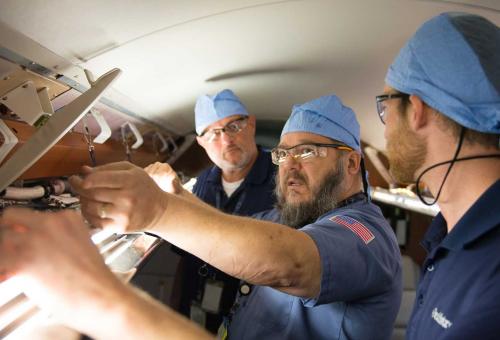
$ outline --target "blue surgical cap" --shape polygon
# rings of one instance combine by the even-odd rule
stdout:
[[[248,116],[248,113],[245,107],[237,96],[229,89],[226,89],[213,96],[205,95],[200,96],[197,100],[195,108],[195,121],[196,131],[198,135],[202,133],[205,129],[205,128],[213,123],[230,116],[237,115],[241,115]]]
[[[335,94],[318,98],[303,104],[294,106],[292,112],[283,129],[281,136],[293,132],[307,132],[317,134],[341,142],[354,149],[360,151],[360,126],[352,109],[343,105],[339,98]]]
[[[482,17],[465,13],[444,13],[424,23],[402,49],[390,67],[386,76],[386,83],[400,92],[417,95],[427,104],[461,125],[476,131],[496,134],[500,133],[500,29],[494,24]]]

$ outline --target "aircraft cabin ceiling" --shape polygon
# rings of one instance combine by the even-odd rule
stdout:
[[[361,123],[363,140],[380,149],[384,149],[383,130],[375,110],[374,96],[381,92],[386,69],[404,43],[425,20],[443,11],[466,11],[483,15],[500,26],[500,2],[496,0],[472,1],[372,0],[316,1],[226,0],[211,1],[201,0],[178,1],[100,0],[76,1],[68,0],[2,0],[0,4],[0,47],[29,59],[59,74],[63,74],[81,84],[86,84],[82,71],[85,67],[98,76],[117,66],[124,72],[107,97],[133,113],[161,125],[179,135],[194,131],[193,107],[197,96],[203,93],[214,93],[224,88],[231,88],[241,97],[251,113],[256,114],[259,120],[285,120],[293,104],[334,92],[355,110]]]

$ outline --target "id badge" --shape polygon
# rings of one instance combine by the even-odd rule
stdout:
[[[201,307],[203,310],[214,313],[219,313],[221,299],[224,286],[223,282],[210,279],[208,279],[205,284],[205,287]]]
[[[206,314],[199,305],[193,304],[191,304],[190,309],[190,319],[196,323],[204,328],[206,324]]]

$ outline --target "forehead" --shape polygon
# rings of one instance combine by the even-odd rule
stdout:
[[[235,114],[236,115],[232,115],[219,120],[209,125],[204,131],[216,128],[221,128],[223,127],[229,123],[240,118],[244,117],[246,116]]]
[[[280,140],[279,147],[291,147],[299,144],[306,143],[332,143],[332,140],[330,138],[320,135],[308,132],[291,132],[282,136]]]
[[[384,85],[383,94],[388,94],[396,92],[396,90],[387,84]]]

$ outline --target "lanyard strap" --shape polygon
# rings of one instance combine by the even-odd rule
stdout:
[[[246,191],[238,190],[234,193],[238,193],[238,191],[241,191],[241,194],[236,203],[235,207],[231,213],[231,214],[238,215],[241,209],[246,198]],[[218,190],[216,193],[216,208],[222,211],[225,211],[222,206],[222,190]]]
[[[359,201],[363,201],[367,199],[367,197],[366,193],[362,192],[359,192],[338,203],[335,207],[335,209],[336,209],[355,203]]]

